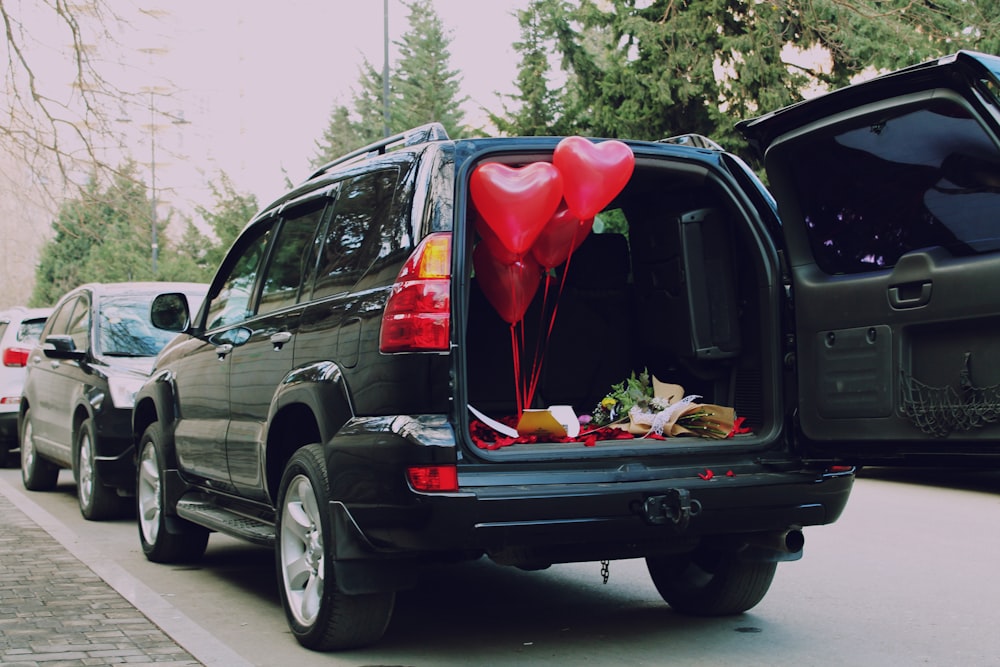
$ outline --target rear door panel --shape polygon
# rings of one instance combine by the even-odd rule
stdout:
[[[862,463],[886,462],[914,455],[1000,454],[1000,226],[1000,156],[995,75],[972,58],[960,58],[866,84],[741,125],[745,133],[766,149],[765,162],[782,219],[795,305],[800,435],[814,455]]]

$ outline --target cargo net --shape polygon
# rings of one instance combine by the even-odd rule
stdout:
[[[959,389],[949,386],[938,387],[927,385],[902,371],[902,411],[922,432],[937,437],[944,437],[955,431],[969,431],[1000,421],[1000,384],[983,387],[972,385],[969,372],[970,355],[966,354],[964,367],[959,374]]]

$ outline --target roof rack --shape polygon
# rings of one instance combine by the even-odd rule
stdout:
[[[658,140],[658,143],[668,143],[678,145],[682,145],[719,151],[724,151],[723,147],[711,139],[702,135],[693,133],[689,133],[670,137]]]
[[[443,125],[439,122],[433,122],[404,131],[398,134],[387,137],[351,152],[325,164],[311,173],[307,181],[321,175],[336,166],[342,165],[377,155],[385,154],[391,146],[410,146],[435,141],[448,140],[449,136]]]

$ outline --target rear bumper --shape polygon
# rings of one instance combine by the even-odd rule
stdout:
[[[464,487],[460,493],[439,496],[414,494],[412,506],[395,506],[330,503],[338,528],[337,558],[347,560],[452,552],[485,553],[498,561],[518,564],[522,561],[567,562],[636,557],[689,550],[707,538],[776,533],[792,528],[833,523],[844,509],[853,484],[853,472],[826,474],[815,471],[765,472],[704,480],[698,477],[606,483],[517,486]]]

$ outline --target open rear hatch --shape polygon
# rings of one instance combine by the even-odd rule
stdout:
[[[666,145],[632,144],[634,169],[623,188],[589,223],[567,215],[565,199],[545,229],[554,232],[570,217],[569,247],[579,244],[564,260],[550,251],[517,253],[496,246],[495,230],[486,223],[472,196],[455,241],[465,251],[456,274],[466,276],[467,300],[460,300],[466,326],[459,333],[459,378],[464,375],[469,426],[465,446],[478,457],[496,460],[524,460],[630,456],[655,460],[667,455],[701,457],[755,451],[774,445],[782,428],[780,300],[776,251],[762,230],[761,213],[750,207],[717,152],[682,149]],[[550,151],[485,157],[465,168],[466,180],[477,166],[499,160],[512,171],[553,159]]]

